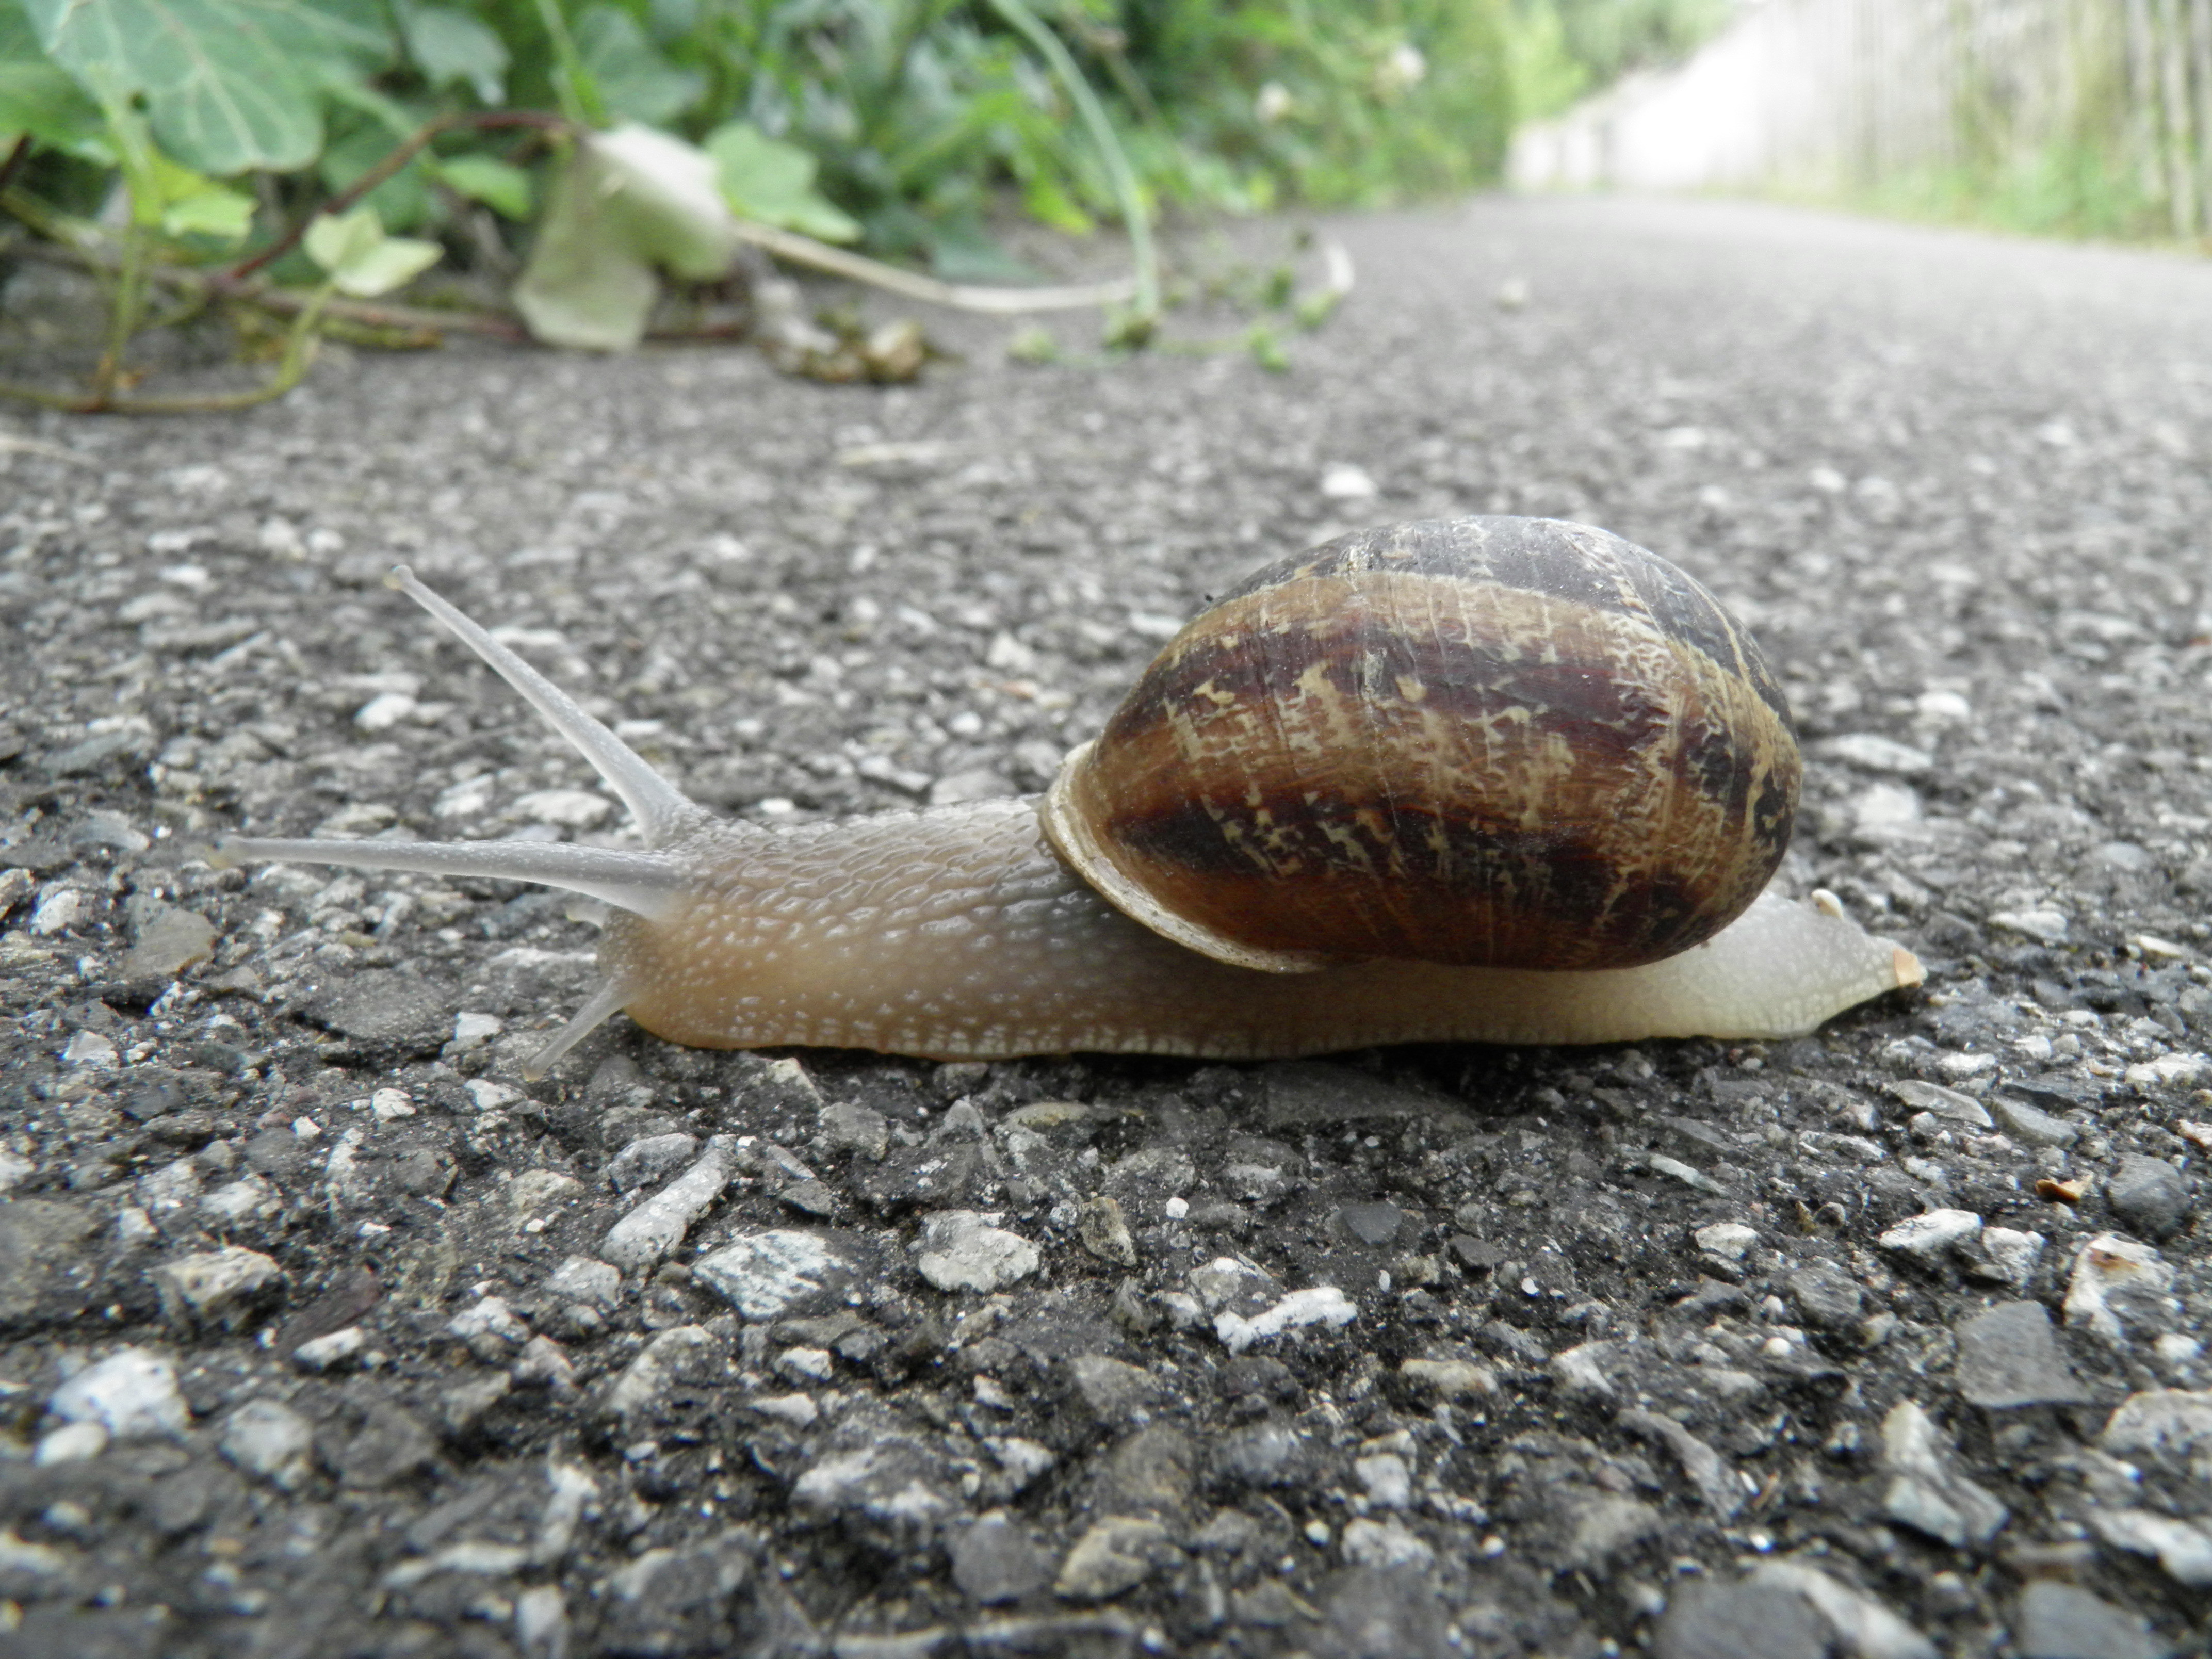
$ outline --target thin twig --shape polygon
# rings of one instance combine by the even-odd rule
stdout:
[[[246,277],[297,246],[316,216],[343,215],[367,195],[404,169],[428,143],[449,131],[525,127],[550,131],[571,131],[573,125],[562,117],[537,111],[500,111],[454,113],[434,118],[416,131],[344,190],[294,225],[269,246],[233,265],[225,275],[233,279]]]
[[[9,152],[4,162],[0,164],[0,192],[11,186],[29,157],[33,145],[32,137],[27,132],[20,137]]]
[[[737,234],[744,240],[790,262],[873,286],[921,301],[971,312],[1008,316],[1032,312],[1088,308],[1127,302],[1137,291],[1133,279],[1126,277],[1091,284],[1022,289],[953,284],[878,262],[800,234],[752,221],[737,220]]]

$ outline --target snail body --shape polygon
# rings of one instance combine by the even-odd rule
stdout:
[[[402,569],[392,579],[521,692],[598,769],[639,820],[646,851],[509,842],[434,843],[230,839],[230,856],[532,880],[609,903],[598,989],[529,1068],[538,1073],[617,1011],[664,1039],[699,1047],[845,1046],[946,1059],[1091,1050],[1264,1059],[1407,1041],[1593,1042],[1674,1036],[1772,1037],[1807,1032],[1841,1009],[1921,978],[1911,953],[1860,931],[1825,894],[1802,903],[1764,891],[1786,844],[1798,765],[1778,694],[1755,650],[1701,587],[1651,556],[1587,526],[1496,519],[1408,526],[1348,538],[1255,574],[1170,643],[1099,741],[1073,754],[1050,793],[781,829],[719,819],[689,800],[558,689]],[[1317,931],[1258,914],[1272,885],[1297,890],[1289,911],[1340,917]],[[1482,611],[1501,605],[1517,620],[1502,647],[1484,634]],[[1485,772],[1522,789],[1506,805],[1467,781]],[[1196,763],[1200,779],[1179,797],[1163,777]],[[1578,751],[1602,778],[1573,774]]]

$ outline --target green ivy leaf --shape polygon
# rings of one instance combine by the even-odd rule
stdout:
[[[91,159],[112,161],[112,150],[103,141],[104,123],[97,106],[65,72],[48,63],[0,60],[0,139],[27,134],[38,143]]]
[[[230,245],[241,241],[249,229],[255,205],[252,197],[219,184],[156,153],[150,159],[161,231],[171,237],[201,235]]]
[[[476,154],[439,159],[434,164],[434,175],[448,187],[469,199],[483,203],[513,222],[526,222],[531,216],[534,195],[528,173],[491,155]]]
[[[658,288],[655,266],[694,281],[726,275],[738,246],[734,223],[715,184],[715,163],[700,149],[665,134],[635,125],[585,137],[556,177],[533,249],[513,297],[535,337],[550,343],[599,350],[630,349],[641,338]]]
[[[862,227],[813,188],[817,162],[810,152],[769,137],[748,122],[726,123],[708,136],[703,147],[716,163],[721,192],[738,213],[765,223],[834,242],[857,241]]]
[[[504,96],[504,76],[511,59],[507,46],[489,27],[466,13],[441,6],[404,7],[398,14],[408,54],[433,87],[442,87],[456,81],[466,82],[480,102],[489,107],[501,103]]]
[[[674,66],[652,45],[629,12],[610,3],[599,3],[584,12],[574,30],[578,52],[609,115],[656,126],[671,122],[700,99],[706,88],[706,78],[697,71]]]
[[[319,215],[311,222],[301,243],[309,258],[327,272],[339,291],[360,298],[376,297],[400,287],[436,262],[441,251],[434,242],[387,236],[374,210],[364,204],[342,216]]]
[[[319,95],[325,81],[357,78],[389,56],[390,42],[374,0],[21,0],[24,11],[52,58],[100,96],[143,95],[151,130],[165,150],[204,173],[221,177],[252,168],[292,171],[312,161],[322,145]]]

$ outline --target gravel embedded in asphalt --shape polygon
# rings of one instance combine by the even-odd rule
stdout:
[[[0,434],[0,1654],[523,1656],[1040,1653],[1851,1656],[2110,1659],[2212,1652],[2212,1265],[2204,1166],[2212,1148],[2212,267],[2173,255],[2036,245],[1726,204],[1487,198],[1448,210],[1334,220],[1361,285],[1280,376],[1233,352],[1038,367],[1006,362],[997,325],[945,324],[963,356],[902,389],[786,380],[745,351],[329,356],[291,399],[243,416],[123,422],[12,413]],[[1822,887],[1926,961],[1929,981],[1794,1042],[1516,1050],[1437,1046],[1237,1066],[1090,1056],[950,1066],[829,1050],[757,1056],[678,1049],[616,1019],[538,1083],[520,1071],[589,982],[595,934],[562,897],[505,882],[208,863],[221,832],[625,840],[588,769],[380,577],[399,557],[537,662],[701,800],[774,824],[1038,789],[1181,620],[1251,567],[1362,524],[1483,511],[1588,520],[1681,562],[1752,624],[1787,686],[1809,758],[1790,886]]]

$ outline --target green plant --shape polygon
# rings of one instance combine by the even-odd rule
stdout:
[[[1151,227],[1162,203],[1238,210],[1280,200],[1365,201],[1477,182],[1496,166],[1506,127],[1505,0],[1364,0],[1324,9],[1304,0],[1256,0],[1218,13],[1188,0],[0,0],[0,203],[24,230],[18,252],[77,265],[106,290],[106,339],[82,391],[0,386],[70,409],[151,408],[126,360],[141,330],[208,308],[270,316],[287,342],[270,379],[222,403],[275,394],[298,377],[319,329],[345,325],[427,339],[446,327],[529,331],[554,343],[617,349],[641,337],[663,282],[719,282],[734,270],[743,243],[929,300],[995,310],[1113,302],[1109,343],[1140,344],[1163,304]],[[1013,295],[966,285],[1026,276],[988,231],[1008,190],[1034,219],[1080,234],[1110,216],[1127,232],[1131,282]],[[434,262],[418,251],[495,254],[471,287],[446,281],[434,309],[398,304],[358,274],[332,279],[329,228],[307,243],[311,224],[341,224],[418,270]],[[483,289],[527,241],[512,317]],[[885,268],[883,255],[920,262],[931,276]]]

